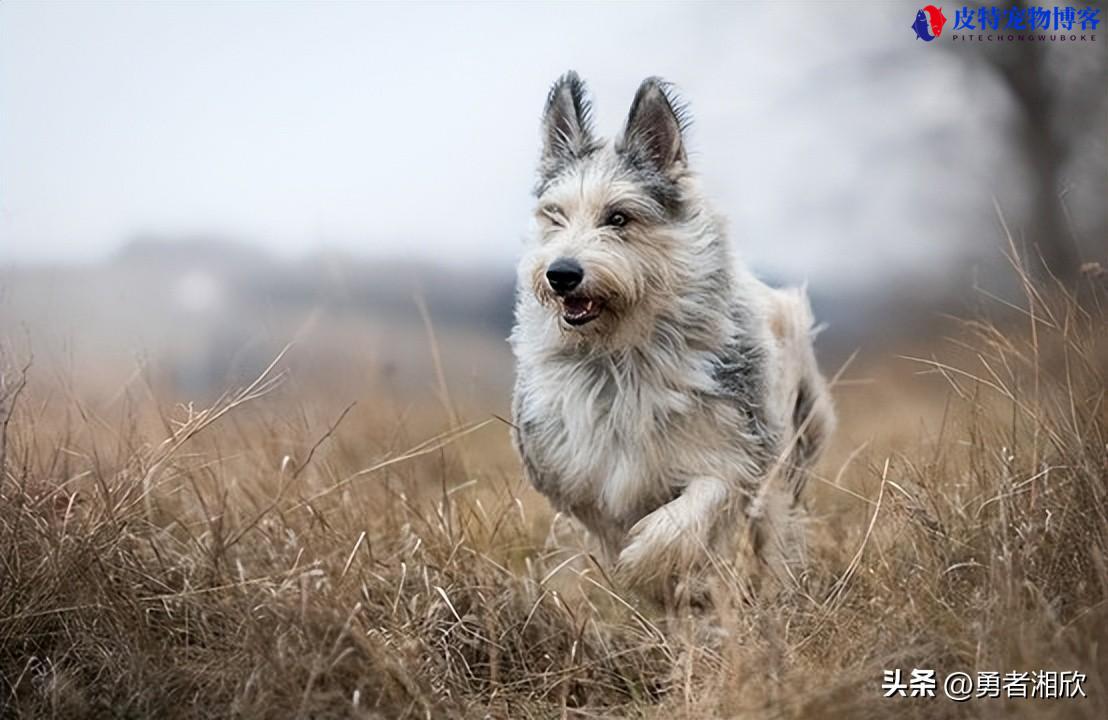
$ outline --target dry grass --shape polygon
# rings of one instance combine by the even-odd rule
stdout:
[[[790,717],[1107,717],[1108,412],[1105,402],[1105,313],[1096,292],[1083,302],[1029,288],[1019,332],[976,321],[938,357],[900,363],[933,373],[929,405],[940,410],[929,429],[914,406],[894,410],[905,422],[864,447],[873,419],[889,415],[872,390],[839,388],[844,426],[838,448],[812,498],[812,564],[798,592],[749,598],[721,587],[716,610],[702,616],[668,617],[626,595],[584,557],[537,497],[520,483],[500,420],[421,419],[396,407],[312,407],[276,364],[256,383],[205,409],[159,406],[140,380],[111,405],[89,407],[76,390],[33,377],[23,390],[18,367],[7,372],[0,394],[7,439],[0,482],[0,715],[7,717]],[[948,671],[1057,669],[1084,671],[1086,699],[998,700],[881,699],[882,669],[917,667]]]

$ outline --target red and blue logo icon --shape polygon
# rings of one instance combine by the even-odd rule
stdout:
[[[932,5],[927,5],[918,11],[915,21],[911,26],[919,39],[929,42],[940,36],[947,19],[943,14],[941,9]]]

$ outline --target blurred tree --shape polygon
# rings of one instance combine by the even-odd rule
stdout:
[[[1050,273],[1065,281],[1077,275],[1081,260],[1081,248],[1065,215],[1066,168],[1077,152],[1087,151],[1104,152],[1105,111],[1108,106],[1108,53],[1102,38],[1089,42],[1011,41],[945,44],[962,51],[968,43],[973,52],[965,54],[981,60],[1007,91],[1014,105],[1013,145],[1027,171],[1029,203],[1021,230],[1029,265],[1039,276]],[[1001,29],[1020,26],[1007,24],[1010,12],[1031,28],[1029,9],[1043,10],[1042,4],[1019,0],[1008,6],[984,5],[986,13],[1000,6]],[[991,31],[980,12],[982,4],[974,5],[972,17],[978,21],[974,33]],[[1107,221],[1102,207],[1092,232],[1102,239]],[[1107,170],[1100,161],[1094,184],[1102,187]],[[1034,36],[1054,34],[1052,8],[1045,8],[1051,16],[1051,30],[1034,30]],[[1003,34],[1020,35],[1033,31],[1014,29]],[[1073,32],[1081,35],[1079,26]]]

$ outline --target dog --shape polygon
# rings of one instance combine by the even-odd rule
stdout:
[[[744,537],[758,563],[783,580],[793,576],[803,559],[800,495],[810,470],[826,446],[835,422],[829,391],[812,352],[813,322],[805,291],[770,289],[734,260],[721,218],[712,211],[690,166],[685,140],[689,114],[669,83],[648,77],[636,91],[622,134],[612,143],[594,135],[586,86],[575,72],[568,72],[551,87],[542,119],[542,150],[535,190],[537,233],[519,264],[514,328],[510,340],[516,362],[512,432],[526,477],[557,509],[578,519],[598,542],[601,554],[628,586],[655,598],[691,597],[711,566],[735,553]]]

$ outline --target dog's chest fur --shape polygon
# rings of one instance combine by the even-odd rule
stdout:
[[[730,398],[720,398],[717,352],[645,353],[638,350],[583,359],[571,353],[553,354],[520,368],[516,391],[517,440],[531,476],[538,488],[561,509],[579,516],[596,515],[605,523],[626,531],[637,520],[673,498],[694,475],[725,473],[729,447],[734,447],[744,419]]]

